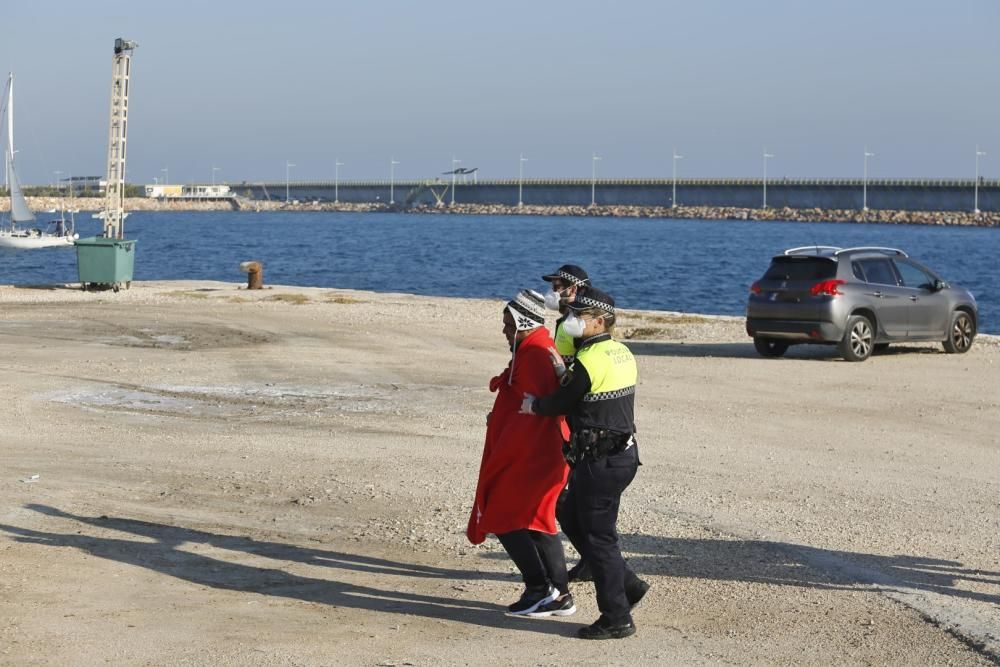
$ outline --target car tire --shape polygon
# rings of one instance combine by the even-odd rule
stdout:
[[[854,362],[866,361],[871,355],[874,349],[874,342],[875,336],[871,321],[863,315],[853,315],[848,319],[844,336],[838,345],[838,351],[841,357],[847,361]]]
[[[971,347],[976,335],[976,325],[971,315],[967,311],[958,310],[953,313],[947,338],[942,343],[944,348],[947,353],[958,354],[967,352]]]
[[[789,346],[787,342],[779,340],[755,336],[754,343],[755,348],[760,355],[766,358],[775,358],[780,357],[785,354]]]

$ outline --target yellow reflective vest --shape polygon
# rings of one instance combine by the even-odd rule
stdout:
[[[637,368],[634,357],[626,346],[605,334],[578,350],[574,364],[580,364],[585,368],[591,382],[589,390],[575,408],[570,418],[573,429],[588,428],[608,429],[620,433],[635,433],[634,398],[637,381]]]

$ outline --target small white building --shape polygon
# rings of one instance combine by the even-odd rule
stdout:
[[[190,199],[213,198],[224,198],[233,196],[229,185],[165,185],[155,184],[153,185],[145,185],[145,196],[149,198],[173,198]]]
[[[181,198],[222,198],[231,196],[230,187],[227,185],[186,185],[182,187]]]

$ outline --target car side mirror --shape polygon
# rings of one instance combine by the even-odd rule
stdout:
[[[933,283],[931,287],[932,287],[932,291],[937,292],[942,290],[949,286],[947,283],[939,279],[935,279]]]

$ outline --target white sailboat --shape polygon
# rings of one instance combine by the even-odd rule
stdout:
[[[0,226],[0,247],[19,249],[32,249],[50,247],[72,247],[74,242],[78,237],[73,228],[72,221],[68,225],[64,217],[50,224],[49,231],[34,227],[35,217],[26,203],[14,165],[13,122],[13,74],[9,74],[3,111],[7,119],[7,139],[4,153],[6,170],[10,196],[10,211],[9,224]]]

